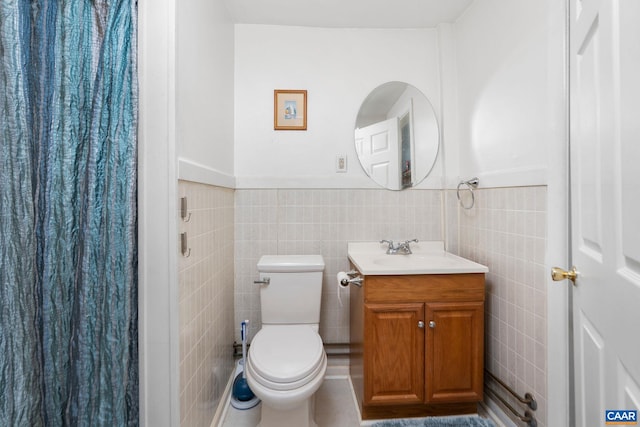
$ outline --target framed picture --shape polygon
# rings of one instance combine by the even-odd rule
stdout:
[[[307,130],[307,90],[274,90],[274,130]]]

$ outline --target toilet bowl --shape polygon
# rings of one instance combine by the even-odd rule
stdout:
[[[306,325],[283,325],[265,327],[257,333],[252,342],[247,363],[247,380],[254,393],[262,400],[263,404],[272,408],[285,411],[291,410],[313,395],[321,385],[326,371],[327,360],[320,336],[310,327]]]
[[[299,427],[314,427],[315,393],[322,385],[327,365],[327,357],[319,333],[320,301],[324,261],[320,255],[289,255],[285,256],[263,256],[258,264],[261,301],[262,327],[251,340],[245,368],[248,385],[256,396],[262,401],[260,427],[281,427],[287,425]]]

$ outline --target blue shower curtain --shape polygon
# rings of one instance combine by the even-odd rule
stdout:
[[[135,0],[0,0],[0,426],[136,426],[138,422],[137,262],[136,152],[137,106],[137,6]]]

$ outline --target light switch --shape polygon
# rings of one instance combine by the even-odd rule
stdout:
[[[347,156],[345,155],[339,155],[337,156],[336,157],[336,172],[340,173],[347,172]]]

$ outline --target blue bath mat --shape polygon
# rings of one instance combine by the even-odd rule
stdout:
[[[495,424],[491,420],[475,416],[449,416],[447,417],[410,418],[404,419],[395,419],[379,421],[373,424],[372,427],[495,427]]]

